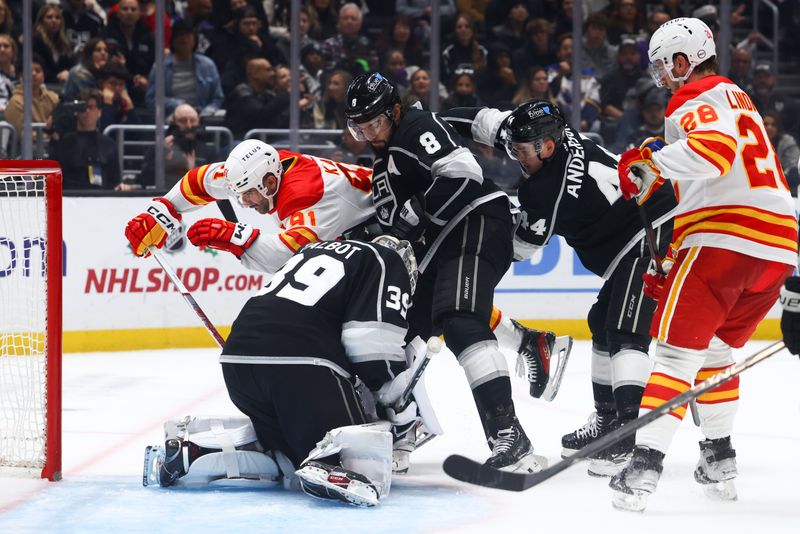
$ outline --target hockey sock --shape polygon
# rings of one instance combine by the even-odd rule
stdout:
[[[604,347],[594,344],[593,343],[592,350],[591,372],[593,393],[595,408],[598,413],[607,414],[611,414],[616,412],[616,407],[612,385],[612,372],[611,361],[608,350]]]
[[[497,308],[493,308],[492,317],[490,321],[490,325],[497,340],[500,346],[516,352],[522,343],[523,339],[523,331],[515,327],[511,319],[506,316]],[[499,320],[495,320],[495,311],[499,317]]]

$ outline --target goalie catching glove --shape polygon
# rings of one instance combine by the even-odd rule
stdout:
[[[180,227],[182,217],[171,202],[164,198],[154,198],[144,212],[133,218],[126,226],[125,235],[129,242],[135,255],[145,257],[150,255],[148,251],[149,247],[163,248],[169,234]]]
[[[788,278],[780,294],[780,302],[783,308],[781,320],[781,327],[782,333],[786,347],[792,354],[800,355],[800,277],[793,276]]]
[[[647,139],[637,148],[630,149],[622,154],[618,166],[618,172],[621,192],[626,200],[634,198],[639,205],[643,204],[665,181],[660,171],[652,161],[653,152],[660,150],[666,145],[661,137],[652,137]]]
[[[202,249],[209,248],[227,251],[240,258],[253,243],[259,235],[260,231],[247,224],[233,222],[212,218],[200,219],[190,227],[187,233],[188,238],[192,244]]]

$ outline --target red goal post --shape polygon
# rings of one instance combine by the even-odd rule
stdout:
[[[62,296],[62,176],[59,164],[53,161],[0,160],[0,475],[32,475],[53,480],[61,480],[61,411]]]

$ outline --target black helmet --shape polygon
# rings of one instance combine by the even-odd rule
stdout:
[[[384,113],[391,118],[391,111],[394,105],[400,102],[399,94],[395,86],[385,77],[379,73],[374,73],[370,75],[360,75],[353,80],[347,89],[345,107],[345,113],[348,119],[355,123],[364,123]]]
[[[532,143],[537,154],[539,153],[546,138],[552,138],[557,148],[563,141],[566,121],[561,111],[557,106],[546,100],[532,100],[519,105],[507,118],[503,130],[503,139],[509,156],[517,160],[511,143]]]

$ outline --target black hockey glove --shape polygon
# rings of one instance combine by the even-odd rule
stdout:
[[[417,197],[412,197],[403,205],[390,233],[398,238],[407,240],[413,244],[420,240],[430,220],[425,211],[423,205]]]
[[[785,287],[781,289],[780,300],[783,310],[781,321],[781,328],[785,344],[788,350],[793,354],[800,355],[800,277],[791,277],[786,280]]]

